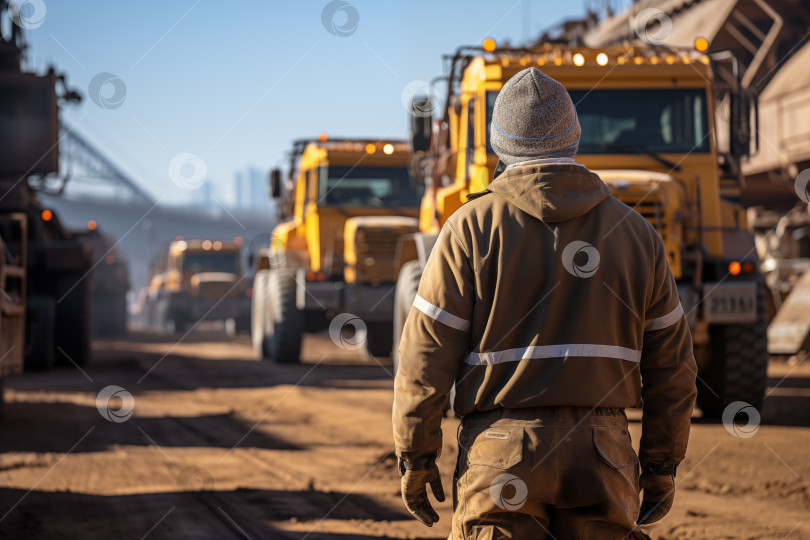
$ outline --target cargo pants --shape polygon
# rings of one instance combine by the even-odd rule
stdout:
[[[576,407],[539,407],[535,408],[503,409],[466,415],[460,427],[458,460],[454,476],[453,491],[454,512],[451,538],[480,540],[597,539],[648,538],[634,528],[639,509],[639,465],[628,431],[628,422],[623,409]]]

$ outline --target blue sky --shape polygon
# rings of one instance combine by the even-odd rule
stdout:
[[[583,4],[552,1],[395,1],[350,0],[359,18],[355,31],[346,37],[333,36],[324,26],[321,17],[328,0],[286,1],[142,0],[134,3],[122,0],[44,0],[47,10],[42,26],[28,31],[30,67],[40,72],[53,63],[85,97],[81,104],[63,108],[62,119],[88,137],[155,197],[180,203],[192,195],[170,181],[168,163],[179,153],[190,152],[204,161],[214,193],[225,202],[233,201],[232,179],[236,171],[252,166],[265,170],[280,164],[292,138],[315,136],[321,130],[333,135],[407,137],[408,122],[401,96],[406,85],[415,80],[428,80],[442,73],[441,54],[451,53],[459,44],[478,44],[486,35],[517,44],[568,17],[583,14]],[[124,81],[126,95],[118,108],[102,108],[87,97],[91,80],[100,73],[111,73]],[[346,9],[335,14],[334,22],[340,27],[348,22]],[[108,97],[114,88],[107,84],[101,92]]]

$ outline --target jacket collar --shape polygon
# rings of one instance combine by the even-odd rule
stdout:
[[[610,195],[610,189],[598,176],[581,165],[566,163],[545,163],[541,164],[522,164],[507,170],[491,183],[485,191],[468,195],[468,200],[489,192],[497,194],[527,213],[543,221],[550,222],[564,221],[583,215]]]

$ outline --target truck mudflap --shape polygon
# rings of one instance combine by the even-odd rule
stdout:
[[[325,281],[321,282],[305,281],[305,271],[299,270],[297,277],[296,304],[299,310],[324,311],[332,311],[336,313],[350,313],[360,318],[367,323],[374,322],[389,322],[393,321],[394,297],[395,284],[367,285]]]

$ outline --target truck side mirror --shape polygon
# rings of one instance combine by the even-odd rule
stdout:
[[[414,97],[411,103],[411,146],[413,152],[427,151],[430,147],[432,126],[432,102],[429,97],[420,96],[422,97]]]
[[[273,199],[277,199],[281,197],[282,193],[282,187],[281,172],[278,168],[270,170],[269,187],[270,195]]]
[[[732,92],[730,95],[729,107],[730,117],[729,127],[730,131],[729,136],[729,145],[730,153],[735,156],[748,156],[751,152],[751,118],[752,108],[757,109],[754,105],[754,98],[750,95],[744,92]]]

